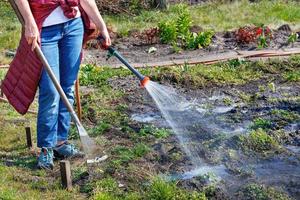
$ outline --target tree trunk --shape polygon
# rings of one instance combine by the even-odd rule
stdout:
[[[168,5],[167,0],[155,0],[154,3],[155,3],[155,7],[159,8],[160,9],[167,9]]]

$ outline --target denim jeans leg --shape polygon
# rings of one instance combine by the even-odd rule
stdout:
[[[58,93],[46,71],[43,69],[41,77],[39,84],[39,105],[37,121],[37,142],[38,147],[54,147],[56,143],[57,131],[57,123],[59,107],[59,102],[60,98]],[[61,30],[59,26],[50,26],[42,29],[41,38],[41,48],[56,77],[59,81],[59,57],[58,42],[61,37]]]
[[[74,84],[77,78],[80,64],[81,57],[81,53],[83,37],[83,24],[81,18],[77,18],[66,23],[64,29],[63,34],[63,38],[60,40],[59,45],[60,70],[60,83],[71,105],[73,105],[74,101]],[[59,107],[58,122],[57,141],[66,141],[68,138],[68,134],[70,127],[71,116],[62,100],[60,100]]]

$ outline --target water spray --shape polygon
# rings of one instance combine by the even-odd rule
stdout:
[[[140,81],[140,84],[142,88],[146,88],[144,87],[150,82],[150,78],[141,74],[141,73],[128,63],[128,62],[117,50],[110,46],[105,45],[104,38],[101,36],[100,36],[96,39],[100,41],[101,47],[109,52],[108,56],[107,60],[108,59],[113,56],[114,56],[128,68]]]

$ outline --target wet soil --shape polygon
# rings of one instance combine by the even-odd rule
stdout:
[[[295,199],[299,199],[300,193],[300,112],[299,98],[300,94],[300,84],[286,82],[277,75],[269,75],[263,79],[236,86],[232,85],[215,86],[199,89],[192,89],[185,86],[174,85],[170,82],[163,82],[163,84],[175,87],[179,93],[192,103],[183,110],[173,112],[181,117],[181,126],[189,131],[185,141],[193,153],[196,160],[192,160],[186,155],[175,134],[158,143],[152,144],[154,153],[142,161],[145,163],[135,163],[141,166],[151,166],[151,172],[160,174],[167,179],[177,180],[179,185],[191,190],[201,190],[205,185],[216,184],[216,189],[212,199],[243,199],[238,194],[244,186],[250,183],[264,184],[285,192]],[[116,89],[124,91],[126,95],[125,101],[129,107],[127,113],[131,118],[131,126],[139,128],[139,124],[145,124],[170,128],[146,90],[140,89],[134,77],[111,79],[110,84]],[[271,122],[265,130],[267,134],[275,138],[277,145],[269,149],[259,151],[247,146],[247,141],[241,142],[241,136],[247,137],[253,129],[253,121],[258,118],[262,118]],[[291,119],[278,114],[278,112],[292,113],[298,117]],[[158,160],[152,158],[157,156]]]

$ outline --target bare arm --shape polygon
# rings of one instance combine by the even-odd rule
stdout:
[[[109,36],[106,25],[101,15],[100,14],[95,2],[95,0],[81,0],[80,3],[82,7],[89,17],[95,24],[100,31],[101,31],[101,35],[104,37],[106,46],[110,46],[111,44],[110,36]]]
[[[15,2],[24,20],[25,24],[24,26],[25,30],[25,37],[29,45],[32,45],[32,50],[34,50],[37,44],[38,41],[39,43],[39,32],[33,16],[29,6],[28,0],[15,0]]]

